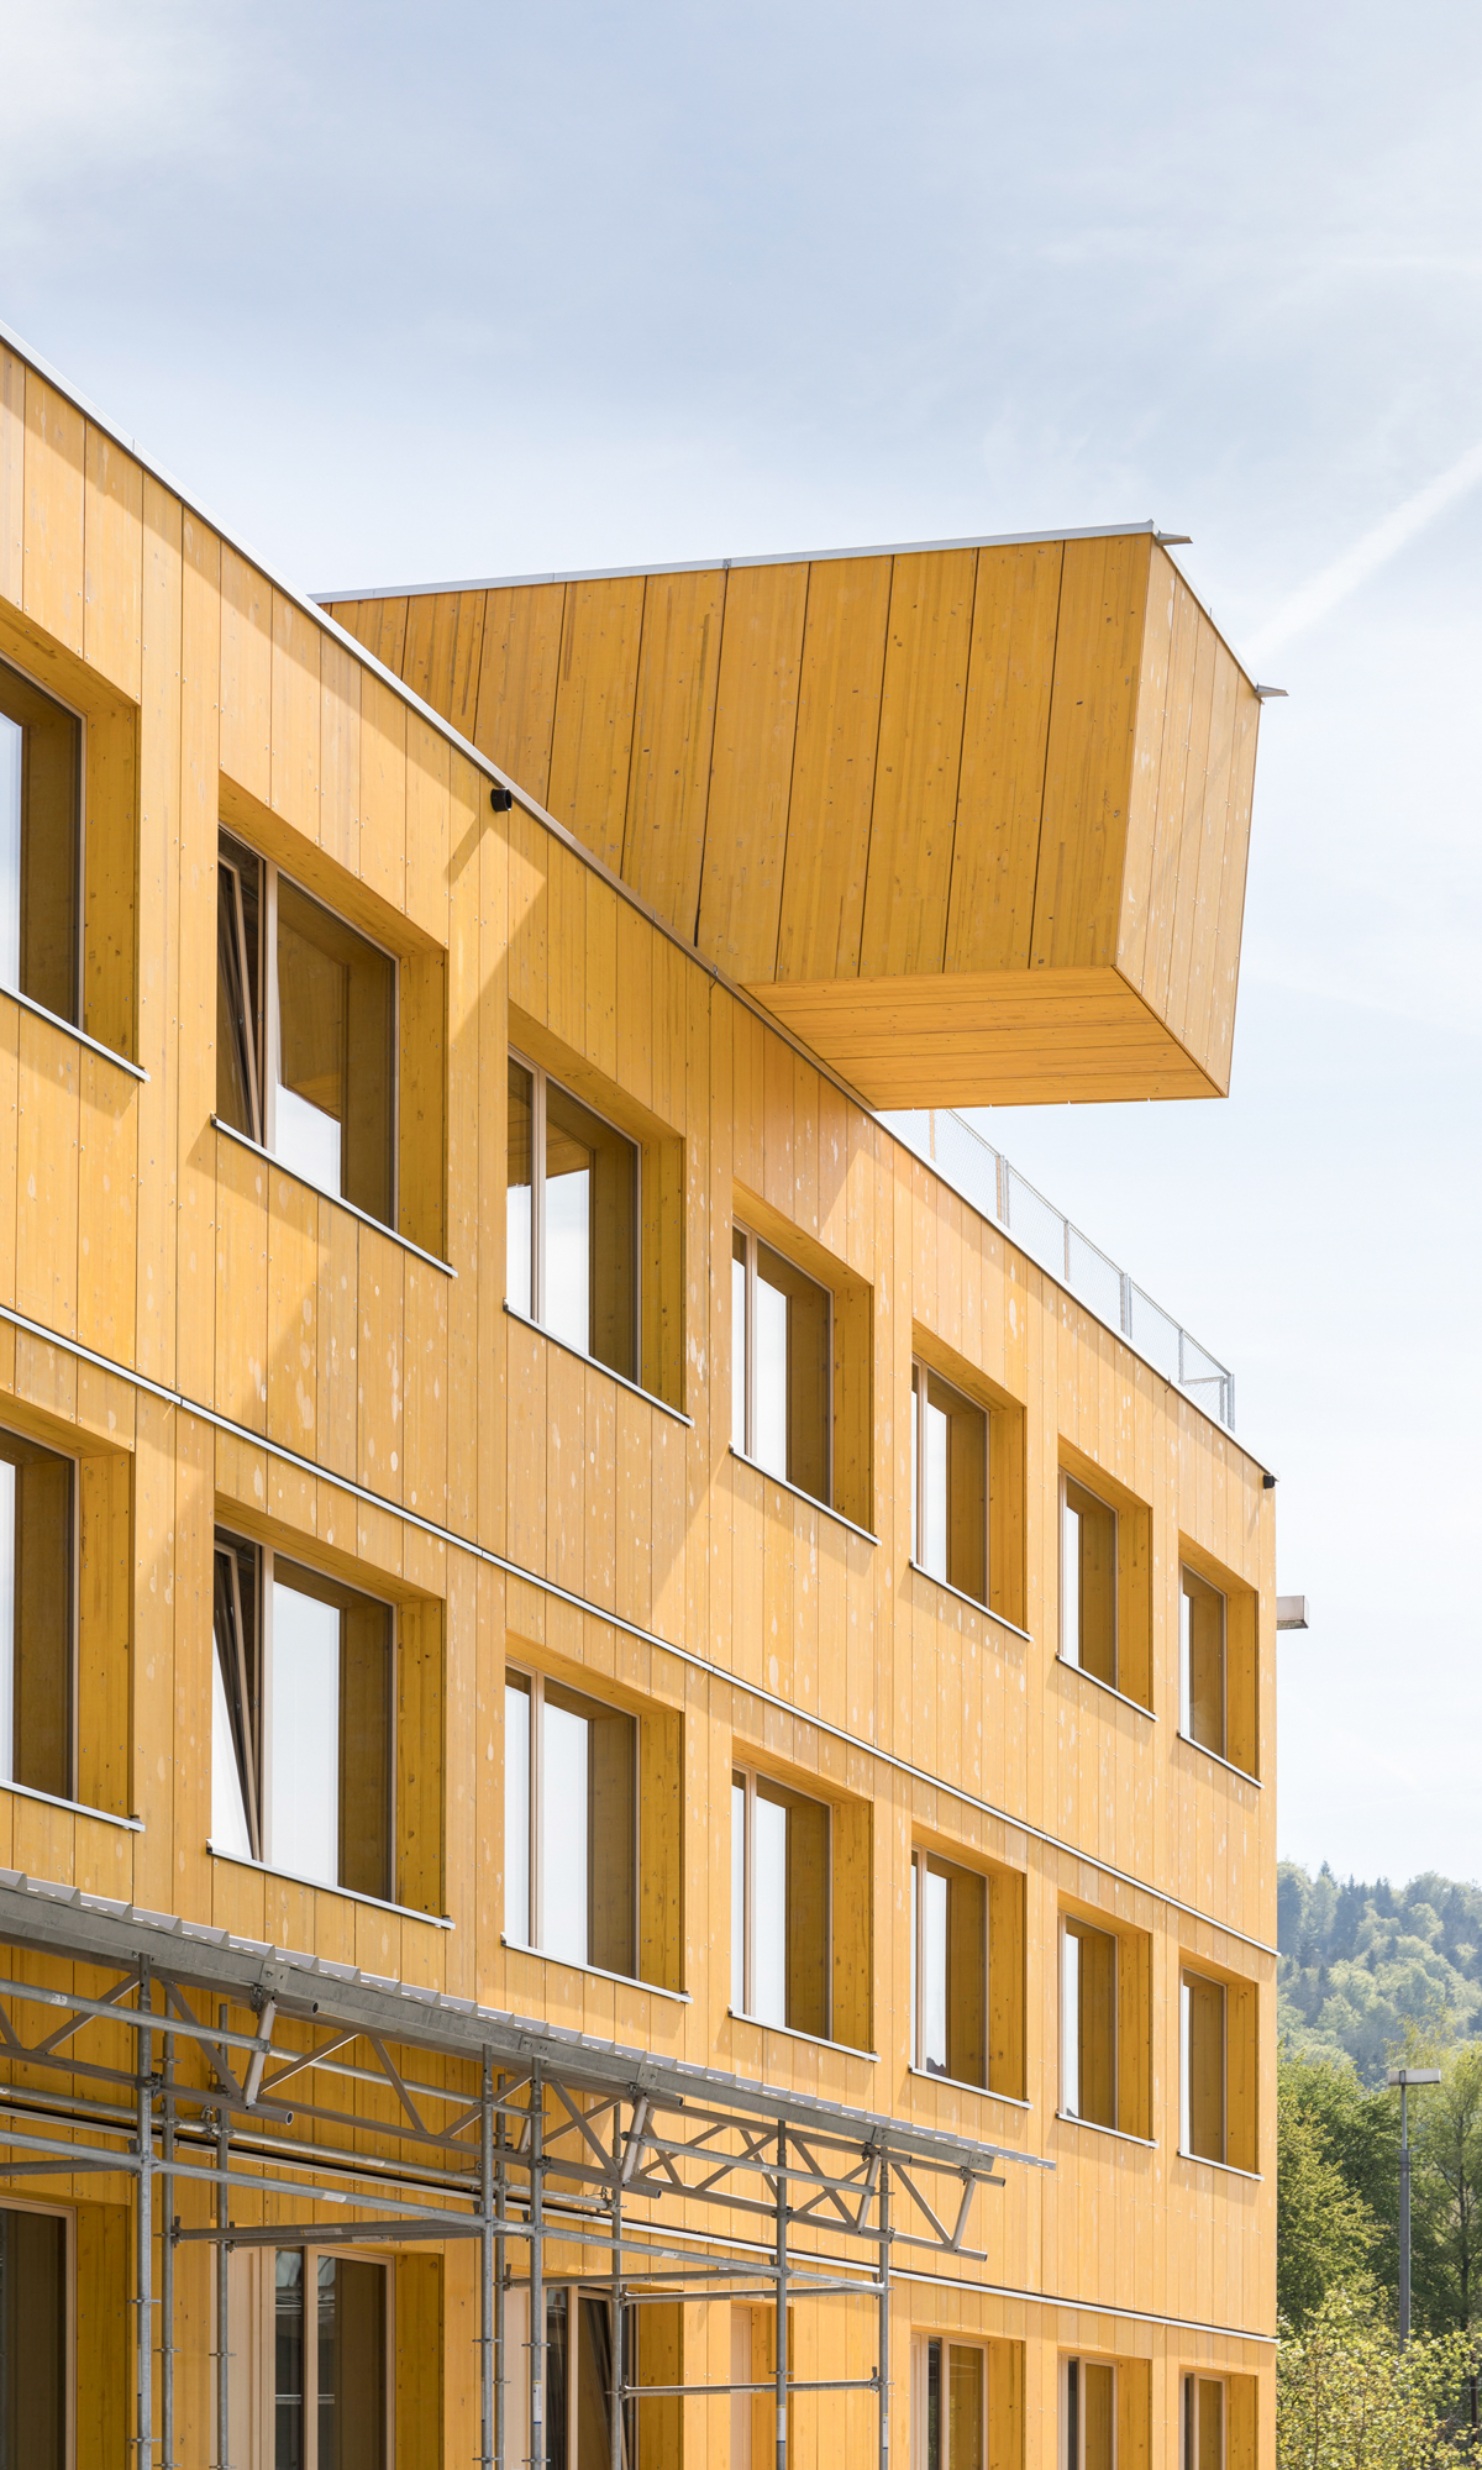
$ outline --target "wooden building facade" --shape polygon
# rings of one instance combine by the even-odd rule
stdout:
[[[1238,1443],[899,1142],[870,1107],[989,1095],[1217,1094],[1228,1077],[1256,698],[1151,534],[340,603],[331,617],[273,580],[17,346],[0,351],[0,1664],[0,2417],[34,2470],[317,2470],[870,2463],[954,2470],[1255,2470],[1274,2461],[1274,1562],[1270,1480]]]

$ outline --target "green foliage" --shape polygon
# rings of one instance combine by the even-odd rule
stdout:
[[[1470,2343],[1462,2333],[1417,2337],[1403,2353],[1373,2287],[1360,2283],[1328,2291],[1300,2333],[1285,2333],[1278,2349],[1278,2470],[1428,2470],[1443,2463],[1453,2470],[1462,2458],[1454,2422],[1471,2363]]]
[[[1443,2083],[1412,2098],[1413,2185],[1412,2206],[1416,2314],[1436,2326],[1453,2325],[1470,2330],[1482,2327],[1482,2043],[1463,2044],[1442,2055]]]
[[[1283,2054],[1278,2077],[1278,2310],[1285,2324],[1299,2332],[1315,2319],[1334,2293],[1366,2277],[1377,2260],[1383,2237],[1379,2219],[1356,2182],[1379,2177],[1367,2166],[1362,2129],[1352,2122],[1367,2100],[1349,2070]],[[1335,2156],[1335,2145],[1346,2153],[1348,2167]]]
[[[1315,1878],[1292,1863],[1279,1866],[1278,1989],[1282,2029],[1297,2047],[1351,2059],[1366,2083],[1380,2083],[1388,2060],[1410,2030],[1445,2039],[1482,2036],[1482,1889],[1425,1872],[1397,1892],[1387,1881],[1338,1883],[1325,1864]]]

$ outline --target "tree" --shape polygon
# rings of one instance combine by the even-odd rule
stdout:
[[[1301,2333],[1285,2334],[1277,2350],[1278,2470],[1429,2470],[1458,2465],[1452,2417],[1472,2357],[1463,2333],[1416,2337],[1402,2353],[1373,2285],[1358,2284],[1328,2291]]]
[[[1277,2104],[1278,2154],[1277,2209],[1279,2314],[1287,2326],[1299,2332],[1313,2320],[1332,2293],[1366,2276],[1382,2240],[1379,2222],[1332,2152],[1329,2117],[1344,2104],[1344,2089],[1321,2081],[1338,2073],[1333,2067],[1284,2054],[1279,2061]]]

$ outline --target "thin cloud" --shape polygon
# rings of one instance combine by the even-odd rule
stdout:
[[[1249,657],[1261,661],[1330,614],[1417,537],[1437,518],[1482,481],[1482,445],[1480,441],[1433,481],[1405,501],[1357,541],[1349,551],[1321,571],[1280,610],[1249,646]]]

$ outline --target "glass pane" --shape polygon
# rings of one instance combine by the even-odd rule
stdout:
[[[275,1868],[329,1885],[339,1882],[340,1800],[340,1703],[341,1611],[277,1579],[272,1594],[271,1747],[267,1857]]]
[[[321,2256],[317,2260],[317,2470],[383,2470],[386,2454],[385,2269],[362,2259]]]
[[[788,1476],[788,1300],[785,1292],[763,1274],[760,1261],[754,1289],[753,1359],[754,1406],[751,1456],[761,1467],[786,1480]]]
[[[1071,1929],[1063,1928],[1061,1947],[1061,2076],[1060,2107],[1066,2115],[1073,2118],[1080,2115],[1080,1940]]]
[[[924,1972],[922,1987],[924,2050],[924,2065],[930,2072],[948,2073],[948,1879],[928,1865],[923,1882]]]
[[[584,1717],[552,1702],[548,1694],[541,1717],[541,1892],[540,1943],[543,1949],[566,1961],[583,1964],[589,1960],[588,1852],[590,1726]]]
[[[260,1690],[257,1618],[258,1555],[254,1547],[218,1533],[214,1553],[213,1632],[212,1840],[218,1849],[253,1858],[262,1855],[258,1823]]]
[[[533,1265],[533,1077],[524,1067],[511,1059],[508,1068],[508,1103],[506,1237],[507,1244],[506,1293],[510,1306],[529,1317],[534,1316]]]
[[[1225,1596],[1186,1567],[1181,1574],[1180,1619],[1181,1675],[1181,1724],[1188,1737],[1222,1757],[1226,1754]]]
[[[922,1564],[929,1573],[945,1581],[948,1576],[948,1416],[934,1400],[929,1383],[922,1416],[923,1470],[922,1480],[923,1510]]]
[[[610,2470],[611,2458],[609,2391],[612,2374],[610,2306],[606,2301],[584,2294],[580,2300],[576,2390],[576,2470]]]
[[[910,1556],[917,1565],[921,1564],[920,1512],[920,1417],[923,1375],[919,1367],[913,1365],[910,1428]]]
[[[1187,2152],[1218,2161],[1225,2160],[1226,1991],[1223,1984],[1191,1973],[1183,1978],[1181,2003],[1183,2022],[1183,2144]]]
[[[569,2455],[568,2445],[570,2374],[569,2339],[570,2333],[568,2292],[563,2288],[548,2295],[545,2400],[546,2448],[544,2470],[567,2470]],[[517,2461],[526,2459],[517,2440],[514,2450]]]
[[[1072,1656],[1062,1642],[1064,1656],[1110,1687],[1117,1687],[1116,1593],[1117,1553],[1117,1519],[1115,1510],[1073,1480],[1066,1478],[1062,1536],[1062,1606],[1070,1602],[1076,1651]]]
[[[286,1164],[307,1180],[382,1219],[390,1218],[392,1185],[392,1110],[395,971],[390,958],[294,885],[280,878],[278,888],[278,950],[279,1063],[274,1148]]]
[[[748,1338],[746,1238],[737,1232],[733,1237],[731,1296],[732,1314],[731,1334],[732,1352],[732,1448],[742,1455],[747,1451],[746,1415],[747,1355]]]
[[[546,1082],[546,1143],[544,1199],[544,1296],[540,1318],[553,1333],[630,1379],[637,1379],[637,1237],[638,1155],[635,1145],[555,1083]]]
[[[1083,2445],[1082,2470],[1114,2470],[1116,2454],[1115,2441],[1115,2371],[1110,2365],[1082,2360],[1081,2368],[1083,2419]]]
[[[65,2223],[56,2216],[0,2210],[0,2470],[64,2470],[66,2424],[66,2264]]]
[[[297,2250],[279,2250],[275,2257],[274,2324],[274,2470],[305,2470],[304,2333],[303,2254]]]
[[[21,834],[23,733],[19,723],[0,712],[0,986],[12,991],[19,990],[21,942]]]
[[[81,827],[81,726],[76,717],[9,666],[0,661],[0,984],[7,984],[60,1017],[75,1023],[79,1018]]]
[[[513,1943],[531,1944],[530,1876],[530,1742],[531,1706],[530,1687],[527,1680],[511,1676],[505,1686],[505,1934]]]
[[[817,1499],[828,1500],[831,1415],[829,1384],[831,1298],[827,1290],[765,1245],[757,1245],[756,1417],[759,1461]],[[780,1379],[785,1393],[785,1440],[778,1444],[776,1388]],[[764,1364],[767,1384],[765,1451],[762,1445]]]
[[[213,1660],[211,1841],[213,1850],[251,1860],[253,1853],[227,1691],[222,1668],[221,1643],[219,1638]]]
[[[1080,1637],[1080,1575],[1081,1551],[1079,1514],[1068,1493],[1061,1507],[1060,1656],[1070,1665],[1079,1666],[1081,1660]]]
[[[1066,1926],[1066,1944],[1076,1948],[1075,2051],[1077,2098],[1073,2114],[1099,2125],[1116,2126],[1116,1943],[1113,1935],[1077,1922]]]
[[[583,1136],[585,1110],[574,1107],[553,1085],[547,1084],[547,1117],[544,1195],[544,1270],[542,1320],[552,1333],[585,1354],[591,1352],[592,1306],[591,1222],[593,1151]]]
[[[737,2014],[746,2013],[745,1968],[746,1792],[741,1778],[733,1778],[731,1801],[731,2008]]]
[[[1197,2382],[1196,2418],[1197,2436],[1197,2470],[1224,2470],[1224,2385],[1215,2379],[1199,2378]]]
[[[0,1465],[6,1466],[9,1504],[0,1504],[0,1523],[8,1538],[8,1571],[0,1544],[0,1589],[9,1594],[7,1711],[9,1730],[7,1772],[10,1780],[61,1799],[72,1793],[74,1468],[71,1461],[38,1446],[0,1434]]]
[[[8,1461],[0,1460],[0,1780],[14,1781],[15,1613],[15,1585],[17,1546],[16,1523],[16,1467]]]
[[[788,2022],[788,1961],[787,1894],[788,1814],[786,1806],[766,1796],[765,1789],[759,1786],[752,1802],[753,1830],[752,1861],[753,2013],[761,2022],[784,2025]]]
[[[926,2344],[927,2391],[926,2396],[926,2470],[949,2470],[943,2461],[942,2441],[943,2429],[943,2405],[942,2382],[943,2344],[938,2340]]]

